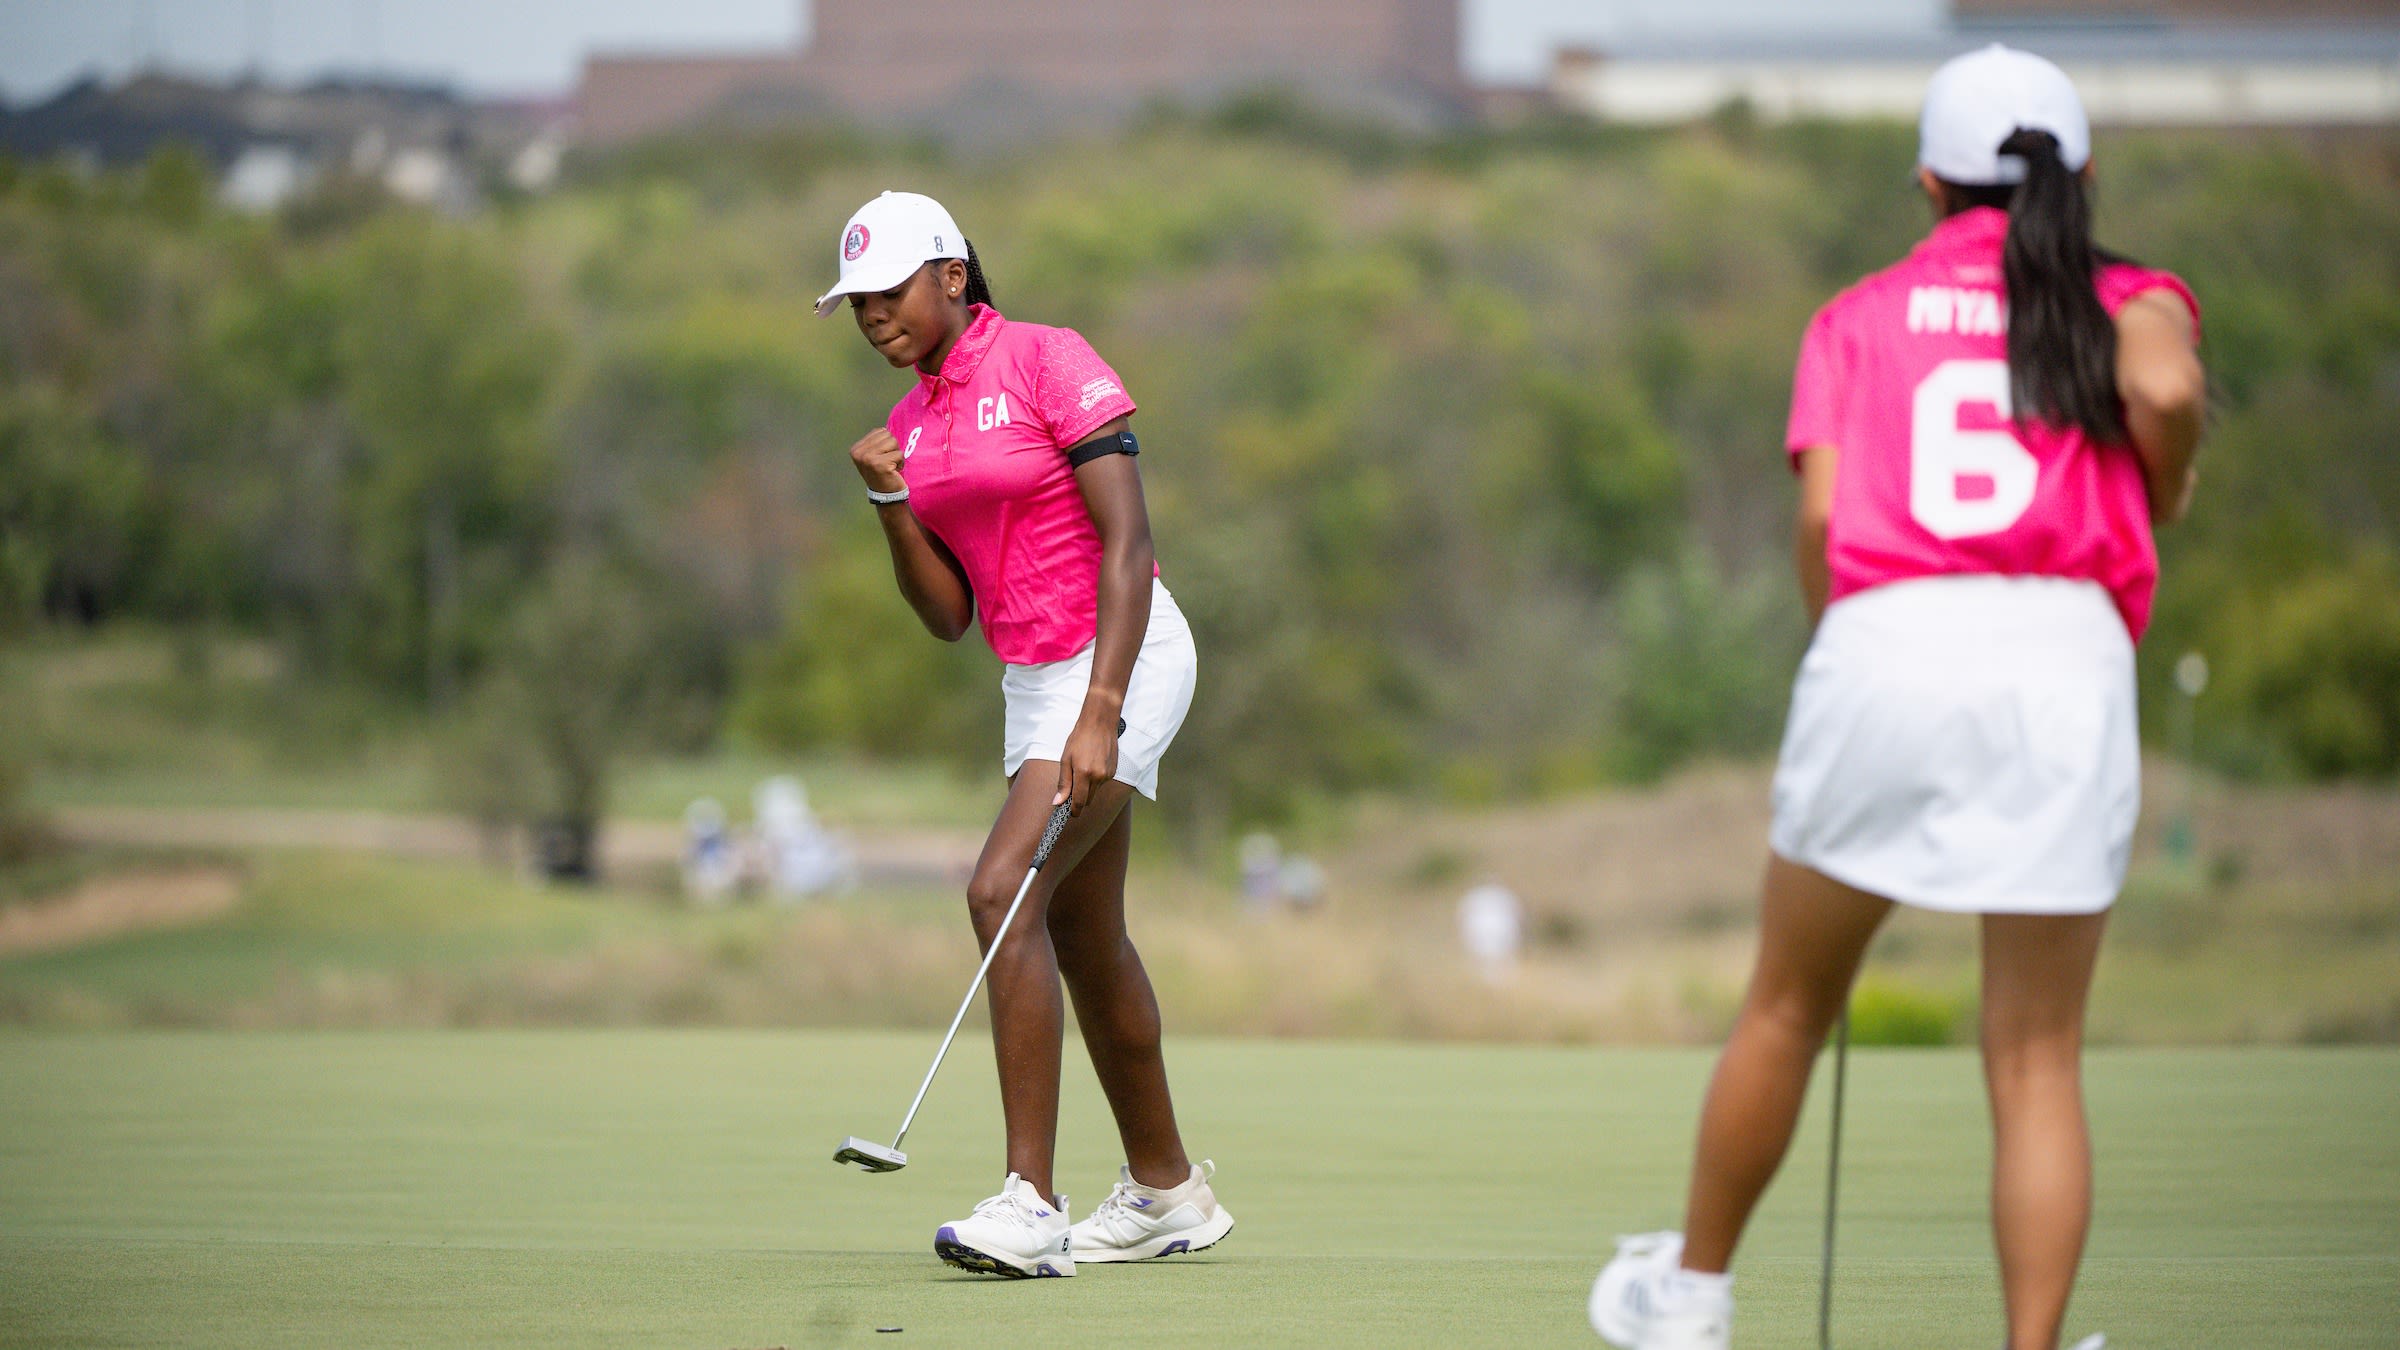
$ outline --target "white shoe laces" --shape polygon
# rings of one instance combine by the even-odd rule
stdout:
[[[1110,1194],[1095,1207],[1087,1221],[1094,1230],[1110,1234],[1116,1241],[1129,1241],[1144,1228],[1139,1218],[1142,1208],[1133,1203],[1132,1188],[1124,1181],[1113,1184]]]
[[[1131,1189],[1127,1183],[1121,1181],[1114,1184],[1109,1194],[1093,1211],[1093,1218],[1106,1213],[1131,1213],[1136,1208],[1130,1203]]]
[[[1012,1183],[1000,1193],[977,1204],[972,1213],[977,1217],[992,1218],[1030,1228],[1038,1227],[1037,1214]]]

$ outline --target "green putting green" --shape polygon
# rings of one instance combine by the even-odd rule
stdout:
[[[901,1173],[869,1177],[828,1161],[843,1134],[889,1135],[933,1045],[931,1032],[0,1033],[0,1345],[774,1346],[1079,1344],[1119,1335],[1171,1345],[1590,1345],[1582,1298],[1612,1235],[1675,1222],[1705,1052],[1190,1040],[1169,1046],[1186,1131],[1241,1224],[1215,1251],[1055,1281],[1003,1282],[944,1268],[928,1252],[933,1227],[997,1188],[1000,1131],[988,1055],[970,1034],[930,1096]],[[2070,1328],[2110,1332],[2112,1349],[2391,1346],[2400,1308],[2400,1054],[2385,1049],[2095,1052],[2089,1070],[2101,1165],[2099,1214]],[[1834,1328],[1845,1350],[1996,1345],[2000,1324],[1982,1200],[1988,1146],[1976,1063],[1968,1052],[1867,1050],[1853,1061]],[[1742,1346],[1813,1345],[1823,1150],[1821,1096],[1738,1266]],[[1114,1178],[1114,1137],[1087,1069],[1070,1067],[1058,1182],[1083,1214]]]

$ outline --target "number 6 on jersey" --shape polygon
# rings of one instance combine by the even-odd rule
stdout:
[[[1969,405],[1990,404],[2004,421],[2012,414],[2007,364],[1999,360],[1950,360],[1937,365],[1915,389],[1910,452],[1910,515],[1937,538],[1952,540],[1990,534],[2007,529],[2023,516],[2035,498],[2040,463],[2009,430],[1998,428],[1968,430],[1959,425],[1962,410]]]

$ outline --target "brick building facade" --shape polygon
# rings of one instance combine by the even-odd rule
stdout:
[[[616,140],[679,124],[743,96],[827,106],[870,120],[919,120],[931,112],[992,101],[1107,114],[1157,95],[1206,96],[1265,82],[1286,81],[1347,96],[1371,94],[1432,104],[1461,99],[1460,0],[907,0],[814,0],[813,36],[800,52],[714,57],[612,55],[587,60],[579,95],[586,139]]]

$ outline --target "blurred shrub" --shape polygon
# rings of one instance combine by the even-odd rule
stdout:
[[[1938,1046],[1952,1043],[1963,1029],[1970,1010],[1969,1000],[1888,977],[1871,975],[1861,978],[1853,992],[1850,1005],[1850,1035],[1855,1044],[1883,1046]]]
[[[2400,572],[2388,554],[2361,552],[2344,566],[2315,573],[2254,603],[2241,626],[2240,641],[2224,644],[2225,686],[2221,704],[2287,755],[2293,766],[2309,777],[2364,776],[2388,778],[2400,772]]]
[[[1624,671],[1619,730],[1626,769],[1647,779],[1699,754],[1754,755],[1771,751],[1776,743],[1802,638],[1797,610],[1784,580],[1763,573],[1729,582],[1699,550],[1686,550],[1671,566],[1648,569],[1631,578],[1623,592],[1621,619]]]
[[[21,725],[25,700],[17,678],[9,672],[0,672],[0,866],[21,862],[39,851],[47,841],[47,832],[41,820],[25,799],[27,769],[26,728]]]
[[[797,578],[789,610],[778,635],[754,647],[742,662],[728,725],[736,738],[776,751],[853,750],[872,754],[944,759],[963,764],[998,764],[1000,749],[999,666],[975,630],[954,644],[940,642],[925,629],[898,593],[880,528],[865,520]]]
[[[41,386],[0,384],[0,632],[36,619],[46,611],[68,617],[93,618],[137,601],[139,578],[157,524],[150,510],[148,474],[127,447],[112,441],[86,412]]]

